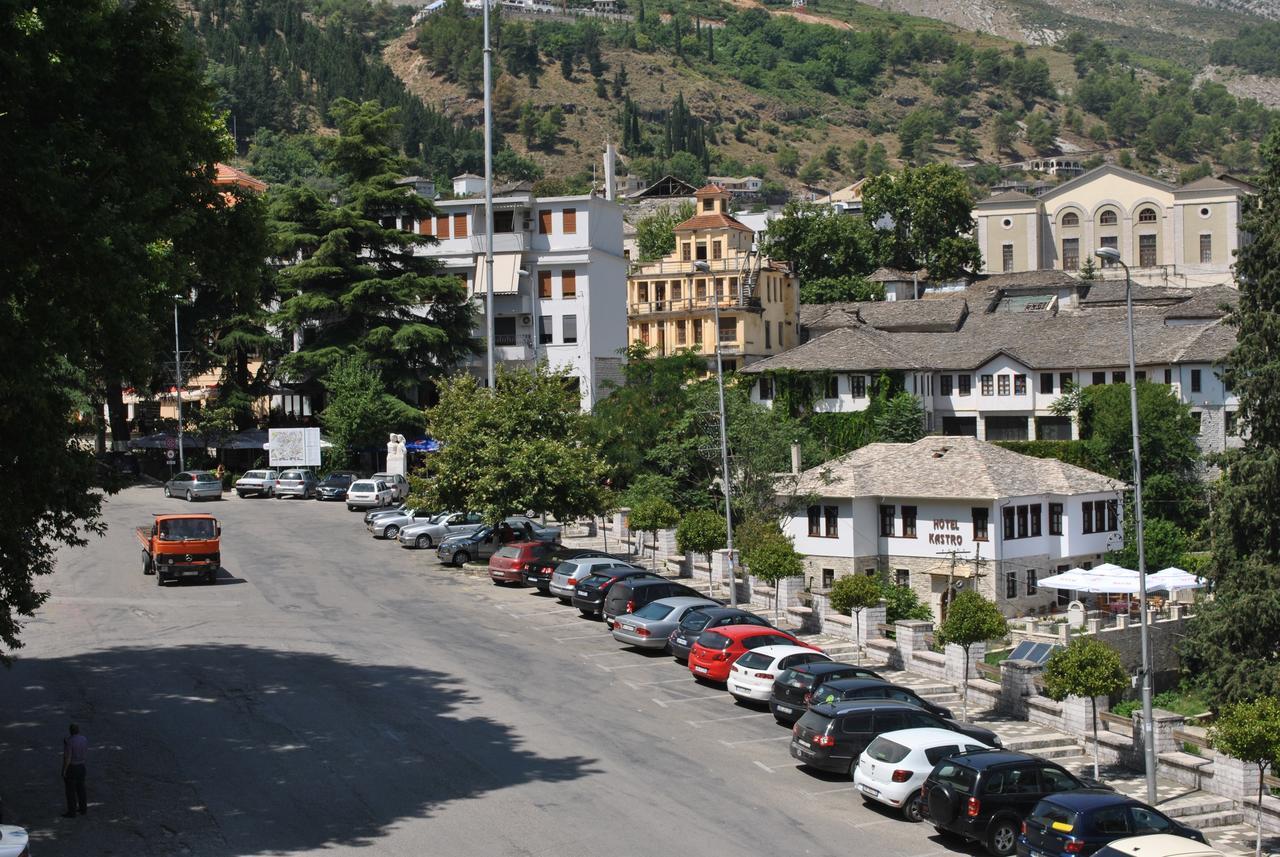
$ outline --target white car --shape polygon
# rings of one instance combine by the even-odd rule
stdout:
[[[900,810],[908,821],[917,822],[923,820],[926,809],[920,794],[922,784],[938,762],[953,754],[989,748],[984,744],[959,732],[934,727],[899,730],[877,736],[862,754],[855,771],[854,784],[865,800],[879,802]]]
[[[391,504],[393,497],[393,491],[383,481],[370,479],[353,482],[349,487],[346,501],[348,510],[353,511],[359,508],[383,507]]]
[[[1223,852],[1217,850],[1212,847],[1188,838],[1171,834],[1150,834],[1114,840],[1094,853],[1100,857],[1223,857]]]
[[[386,472],[372,473],[371,479],[377,481],[382,481],[392,490],[394,499],[398,501],[406,498],[410,492],[410,486],[406,477],[402,474]]]
[[[234,483],[234,490],[242,498],[250,494],[267,497],[273,497],[279,473],[275,470],[252,470],[245,473]]]
[[[0,825],[0,857],[30,857],[28,832],[21,827],[10,825]]]
[[[736,699],[766,702],[771,698],[774,682],[781,671],[807,663],[831,661],[829,657],[811,648],[791,645],[771,645],[758,648],[745,653],[732,665],[726,682],[728,690]]]

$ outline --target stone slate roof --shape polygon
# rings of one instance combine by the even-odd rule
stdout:
[[[835,329],[785,352],[756,362],[742,369],[743,373],[762,373],[777,369],[800,371],[857,371],[872,366],[884,369],[926,369],[897,346],[897,336],[866,325],[858,325]]]
[[[1087,293],[1081,299],[1081,304],[1087,306],[1102,306],[1111,305],[1122,306],[1126,305],[1125,284],[1123,279],[1096,281],[1087,285]],[[1134,284],[1132,288],[1134,305],[1145,304],[1172,305],[1186,301],[1194,290],[1173,287],[1153,286]]]
[[[970,437],[930,436],[910,444],[874,443],[802,473],[788,494],[830,497],[875,497],[992,500],[1041,494],[1073,495],[1124,490],[1121,482],[1055,459],[1034,458]]]
[[[802,304],[798,312],[801,326],[815,332],[864,323],[879,329],[892,331],[925,330],[952,331],[959,327],[968,313],[968,305],[963,297],[950,296],[932,299],[928,301],[869,301],[822,304]]]
[[[913,272],[906,271],[889,267],[880,267],[865,278],[870,282],[911,282],[915,280],[923,282],[928,280],[928,272],[926,268]]]
[[[1030,288],[1077,288],[1082,284],[1079,279],[1068,272],[1056,269],[1043,269],[1041,270],[989,274],[975,281],[974,285],[985,287],[988,291],[1025,289]]]
[[[1165,318],[1173,319],[1219,318],[1224,316],[1227,309],[1232,309],[1238,304],[1240,295],[1238,289],[1225,285],[1198,289],[1186,300],[1170,307],[1165,312]]]

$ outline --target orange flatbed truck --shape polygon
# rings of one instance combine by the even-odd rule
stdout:
[[[136,535],[142,546],[143,574],[155,574],[157,585],[163,585],[170,580],[193,579],[212,584],[216,584],[220,565],[220,523],[210,514],[156,514],[152,525],[136,528]]]

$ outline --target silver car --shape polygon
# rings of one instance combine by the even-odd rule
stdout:
[[[668,637],[688,611],[700,607],[721,606],[719,602],[703,598],[680,596],[655,600],[633,613],[617,617],[612,630],[613,637],[624,644],[641,648],[665,649]]]
[[[380,518],[403,514],[409,510],[408,504],[403,503],[391,508],[373,508],[366,512],[363,517],[364,523],[367,525]]]
[[[309,499],[315,495],[318,482],[317,478],[310,470],[300,469],[292,469],[281,472],[275,486],[275,495],[277,499],[289,496]]]
[[[398,538],[400,546],[420,549],[430,549],[452,535],[474,532],[483,525],[483,516],[478,513],[443,513],[430,520],[421,519],[401,527]]]
[[[380,480],[386,483],[387,487],[392,488],[394,498],[397,502],[407,497],[410,491],[410,486],[405,476],[397,473],[383,472],[373,474],[370,478],[374,480]]]
[[[177,474],[164,484],[163,490],[165,497],[180,497],[188,501],[213,498],[221,499],[223,491],[222,482],[216,474],[208,471],[185,471]]]
[[[562,527],[544,525],[525,515],[513,515],[506,518],[505,522],[515,529],[525,531],[533,540],[547,542],[561,542]]]
[[[276,483],[278,478],[278,470],[250,470],[235,482],[234,487],[237,494],[242,498],[250,494],[260,496],[270,497],[274,495]]]
[[[562,562],[553,572],[549,586],[550,592],[565,604],[571,603],[578,584],[594,572],[614,567],[631,568],[635,567],[628,563],[608,557],[583,557]]]
[[[403,509],[397,513],[380,516],[369,522],[366,526],[371,535],[375,538],[395,540],[403,527],[414,522],[419,519],[428,520],[433,516],[427,511],[420,512],[415,509]]]

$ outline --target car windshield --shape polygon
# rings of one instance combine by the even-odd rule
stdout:
[[[934,779],[949,785],[958,793],[967,795],[972,794],[976,778],[974,770],[968,767],[949,761],[945,761],[936,767],[932,775]]]
[[[289,471],[285,471],[280,477],[281,480],[301,480],[305,479],[303,471],[291,470]]]
[[[832,719],[813,711],[808,711],[802,716],[797,725],[800,730],[807,730],[819,735],[826,734],[830,728],[832,723]]]
[[[512,546],[505,546],[495,551],[495,557],[506,558],[519,558],[520,554],[520,549]]]
[[[755,652],[748,652],[742,656],[736,661],[736,665],[744,669],[751,669],[753,670],[769,668],[773,662],[773,657]]]
[[[372,492],[376,490],[376,486],[373,482],[365,481],[362,481],[351,484],[350,489],[354,492]]]
[[[196,481],[203,483],[211,483],[220,481],[216,475],[211,473],[201,473],[196,475]]]
[[[579,585],[588,585],[597,587],[611,579],[611,575],[606,573],[601,573],[597,572],[590,575],[579,582]]]
[[[654,620],[660,620],[666,618],[675,608],[657,602],[653,602],[635,611],[634,615],[639,618]]]
[[[691,632],[701,631],[710,622],[710,617],[706,614],[700,611],[694,611],[690,612],[681,622],[680,629]]]
[[[876,761],[893,764],[902,761],[910,752],[909,748],[903,746],[882,736],[873,740],[866,750],[867,755]]]
[[[697,643],[703,647],[708,649],[721,651],[727,649],[731,644],[730,638],[724,635],[712,631],[705,632],[698,638]]]
[[[1071,832],[1078,822],[1077,813],[1049,801],[1039,801],[1030,815],[1030,819],[1045,828],[1050,828],[1062,832]]]
[[[253,470],[244,474],[243,478],[248,479],[263,479],[267,478],[267,471],[257,470]]]
[[[158,525],[158,534],[160,539],[166,541],[198,540],[213,539],[216,534],[216,525],[212,519],[202,518],[177,518],[160,521]]]
[[[343,475],[331,474],[323,480],[324,484],[329,485],[347,485],[352,481],[350,476]]]

